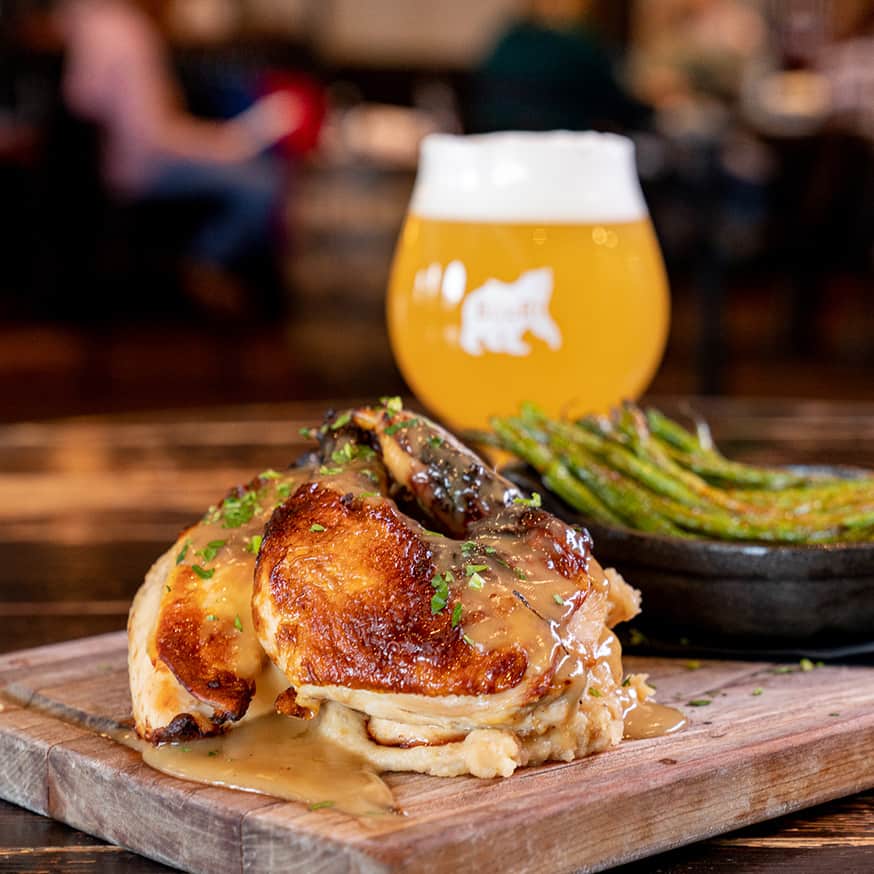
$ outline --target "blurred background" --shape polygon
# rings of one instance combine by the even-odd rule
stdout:
[[[672,335],[652,392],[874,399],[874,1],[864,0],[262,0],[1,0],[0,10],[0,167],[3,246],[0,276],[0,418],[7,421],[72,414],[387,393],[404,389],[386,339],[384,299],[392,252],[411,191],[420,139],[431,131],[593,129],[625,132],[636,141],[639,171],[669,271],[673,300]]]

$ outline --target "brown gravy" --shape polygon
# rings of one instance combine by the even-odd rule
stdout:
[[[679,710],[653,702],[636,702],[624,713],[624,728],[623,739],[632,740],[651,738],[675,733],[687,725],[687,719]]]

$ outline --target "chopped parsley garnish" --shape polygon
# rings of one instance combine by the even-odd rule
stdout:
[[[328,475],[326,476],[336,475],[342,472],[342,467],[331,467],[323,465],[319,469],[319,473],[322,475]]]
[[[473,640],[467,634],[463,634],[462,638],[466,644],[467,643],[470,646],[474,646],[475,644]]]
[[[217,617],[215,614],[211,613],[206,615],[206,620],[210,622],[212,622],[216,621]]]
[[[419,418],[414,417],[407,420],[393,423],[385,428],[386,435],[390,436],[402,429],[406,429],[417,426],[420,422]]]
[[[518,496],[513,499],[514,504],[522,505],[534,508],[540,508],[542,504],[540,493],[533,492],[531,498],[527,499],[523,497]]]
[[[290,494],[291,488],[291,483],[282,483],[277,486],[276,493],[278,497],[284,500],[288,498]]]
[[[786,674],[790,673],[794,671],[794,667],[787,665],[782,665],[773,669],[773,674]]]
[[[443,446],[445,442],[444,438],[434,435],[429,437],[428,441],[431,446],[435,448],[439,448]]]
[[[181,746],[180,748],[181,752],[186,753],[191,752],[191,747],[189,746]]]
[[[468,580],[468,586],[472,589],[479,590],[483,588],[485,584],[484,579],[479,573],[475,572],[471,574]]]
[[[362,498],[366,498],[381,497],[381,493],[374,491],[362,491],[359,496]]]
[[[316,533],[320,532],[324,532],[326,529],[324,526],[318,523],[315,523],[310,526],[310,531]]]
[[[247,491],[241,496],[232,495],[225,499],[221,508],[221,514],[223,518],[223,528],[237,528],[251,521],[256,512],[260,512],[262,508],[258,502],[259,496],[256,491]]]
[[[692,671],[700,669],[701,665],[700,661],[696,660],[690,660],[685,663],[685,669]]]
[[[473,553],[476,550],[477,546],[473,541],[466,541],[461,544],[461,550],[462,554],[466,557]]]
[[[267,469],[259,474],[259,478],[264,479],[271,480],[280,478],[283,475],[277,471],[273,469]]]
[[[384,397],[380,398],[380,402],[386,409],[389,413],[394,414],[400,412],[403,408],[403,403],[401,397],[397,396],[390,397]]]
[[[351,421],[351,412],[347,411],[338,416],[337,419],[331,424],[330,429],[333,430],[338,430]]]
[[[195,555],[202,557],[205,562],[211,562],[216,556],[219,550],[225,546],[227,541],[225,540],[212,540],[205,547],[195,552]]]
[[[762,687],[757,687],[752,690],[751,694],[754,696],[758,696],[762,695],[764,691]]]
[[[370,479],[373,483],[377,484],[379,483],[379,479],[377,475],[374,471],[368,469],[360,470],[360,473]]]
[[[424,533],[427,535],[437,537],[445,537],[445,535],[440,532],[433,531],[427,528],[423,528]]]
[[[184,560],[191,544],[190,540],[186,540],[182,548],[176,557],[175,563],[177,565],[181,564]]]
[[[463,607],[460,601],[455,604],[452,612],[451,619],[451,627],[457,627],[461,619]]]
[[[590,687],[588,691],[589,695],[593,697],[599,698],[603,696],[602,692],[596,687]]]
[[[521,580],[527,579],[527,575],[525,571],[518,567],[514,567],[513,570],[516,576]]]
[[[818,666],[813,663],[813,661],[808,658],[802,658],[799,663],[802,672],[809,672],[813,670]]]
[[[324,801],[316,802],[309,805],[308,808],[311,811],[333,807],[335,804],[335,802],[331,800],[326,800]]]
[[[207,752],[208,757],[216,757],[218,754],[218,750],[211,750]]]
[[[168,584],[165,584],[165,589],[168,593],[172,591],[172,587]]]
[[[331,455],[331,460],[336,464],[346,464],[356,459],[371,460],[376,454],[372,448],[347,442],[339,449],[333,451]]]
[[[469,564],[464,566],[466,576],[471,576],[474,574],[488,569],[488,565],[482,564]]]
[[[712,699],[703,699],[694,699],[688,702],[688,706],[697,707],[707,706],[712,703]]]
[[[234,622],[234,626],[239,632],[243,632],[243,625],[239,615],[235,615]]]
[[[560,594],[554,593],[553,598],[554,602],[560,606],[565,606],[565,601]]]
[[[246,551],[254,555],[257,555],[260,549],[263,539],[263,535],[257,534],[247,539],[245,545]]]
[[[489,555],[493,555],[497,552],[495,548],[490,546],[486,546],[485,548],[484,546],[484,552]]]
[[[630,685],[631,681],[631,677],[629,676],[624,679],[621,685],[624,687],[628,687]]]
[[[215,569],[208,569],[204,568],[199,565],[192,565],[192,570],[202,579],[210,579],[214,575]]]
[[[315,435],[314,429],[310,427],[306,426],[299,429],[299,435],[307,439],[312,439]]]
[[[432,580],[431,584],[435,591],[432,597],[430,605],[432,615],[438,614],[446,607],[449,597],[448,582],[453,579],[448,571],[445,575],[436,574]]]

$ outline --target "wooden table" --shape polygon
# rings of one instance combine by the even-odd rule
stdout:
[[[252,472],[289,462],[305,449],[297,429],[318,419],[327,404],[308,403],[204,410],[4,426],[0,436],[0,652],[123,628],[129,601],[150,562],[178,532],[232,483],[247,480]],[[625,866],[624,872],[718,872],[723,871],[874,872],[874,791]],[[711,421],[716,438],[733,453],[751,459],[805,462],[824,461],[874,465],[874,404],[831,404],[700,399],[693,405]],[[0,871],[156,872],[168,869],[67,827],[0,801]]]

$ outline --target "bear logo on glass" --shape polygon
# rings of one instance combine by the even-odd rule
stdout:
[[[511,282],[490,279],[464,297],[461,312],[460,346],[467,354],[478,356],[486,352],[525,356],[530,353],[531,347],[523,338],[527,332],[546,343],[553,351],[562,347],[561,332],[548,311],[553,289],[553,271],[547,267],[527,271]],[[445,272],[451,276],[450,264]]]

